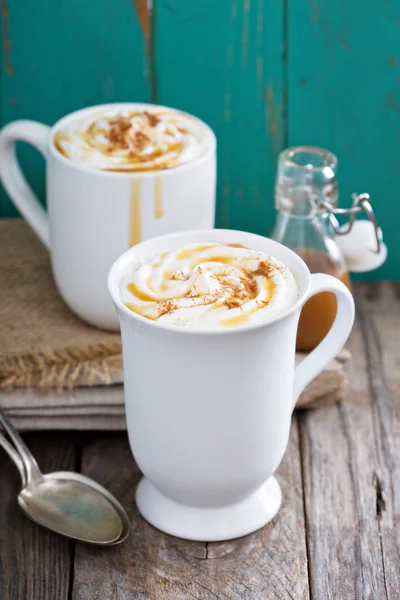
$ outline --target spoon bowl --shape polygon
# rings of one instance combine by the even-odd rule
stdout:
[[[120,538],[123,529],[120,515],[114,506],[104,494],[86,482],[78,481],[72,474],[63,472],[44,475],[41,480],[27,486],[19,493],[18,500],[19,505],[26,515],[39,524],[60,534],[77,540],[100,544],[111,544]]]
[[[77,540],[102,545],[113,545],[121,543],[129,535],[130,527],[128,517],[123,507],[110,492],[91,479],[78,473],[62,471],[48,474],[42,474],[35,459],[0,408],[0,419],[14,446],[0,433],[0,444],[13,460],[21,475],[22,489],[18,496],[18,503],[24,513],[36,523],[67,537]]]

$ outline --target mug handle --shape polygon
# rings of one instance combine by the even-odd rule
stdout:
[[[294,394],[294,408],[300,395],[305,388],[323,369],[328,364],[333,360],[344,345],[351,331],[354,322],[355,312],[355,308],[353,296],[346,286],[339,280],[331,275],[323,274],[311,274],[311,285],[306,300],[318,293],[323,292],[330,292],[334,293],[337,299],[337,312],[335,320],[331,328],[326,336],[318,345],[295,369]]]
[[[19,120],[6,125],[0,133],[0,173],[3,184],[11,199],[47,248],[49,248],[49,227],[47,213],[29,186],[21,170],[17,159],[15,146],[17,141],[23,141],[31,144],[41,152],[47,158],[50,127],[34,121],[24,120]]]

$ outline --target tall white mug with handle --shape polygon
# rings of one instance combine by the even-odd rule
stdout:
[[[179,537],[203,541],[225,540],[245,535],[263,526],[275,516],[281,504],[281,490],[274,475],[287,447],[292,412],[298,397],[305,387],[335,356],[344,345],[354,322],[354,301],[348,289],[336,278],[323,274],[311,274],[302,259],[288,248],[267,238],[244,232],[224,230],[206,230],[173,234],[146,241],[129,250],[114,263],[108,278],[109,291],[118,311],[122,331],[126,413],[129,439],[133,454],[144,476],[137,489],[136,499],[139,510],[145,519],[161,530]],[[234,328],[207,330],[185,328],[149,320],[127,308],[121,296],[122,282],[140,264],[156,255],[180,248],[191,242],[213,242],[239,245],[267,254],[284,263],[294,275],[299,289],[297,301],[286,311],[268,321]],[[337,297],[338,307],[336,319],[326,338],[295,368],[295,343],[300,310],[308,298],[323,291],[333,292]]]
[[[70,114],[51,127],[32,121],[15,121],[4,127],[0,134],[0,172],[2,182],[12,200],[50,252],[54,278],[59,291],[64,300],[75,313],[90,324],[110,330],[118,330],[118,319],[107,291],[107,274],[114,260],[129,247],[145,239],[170,232],[214,226],[216,165],[216,143],[214,134],[206,124],[194,117],[173,109],[149,104],[119,103],[91,107]],[[89,139],[85,132],[87,142],[80,160],[72,160],[60,152],[56,142],[58,133],[74,129],[74,123],[88,124],[106,114],[144,113],[181,116],[194,128],[202,151],[192,153],[193,157],[170,168],[152,168],[146,162],[144,171],[110,170],[103,168],[108,159],[101,156],[100,168],[88,159],[90,143],[107,152],[100,127],[98,139]],[[46,165],[47,213],[43,208],[28,185],[19,166],[15,150],[16,141],[24,141],[34,146],[45,156]],[[79,147],[80,138],[76,135],[73,139]],[[114,138],[119,145],[118,130]]]

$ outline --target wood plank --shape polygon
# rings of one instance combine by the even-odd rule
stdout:
[[[72,558],[72,543],[66,539],[40,527],[24,516],[17,504],[17,495],[20,489],[20,479],[16,469],[6,454],[1,450],[0,456],[0,600],[65,600],[69,598]],[[25,440],[35,456],[43,472],[74,469],[78,467],[79,452],[72,437],[64,434],[36,434],[25,435]]]
[[[284,63],[282,35],[285,3],[272,0],[228,0],[217,2],[206,0],[183,2],[179,0],[156,0],[154,36],[158,102],[185,110],[198,116],[210,124],[218,137],[218,186],[217,225],[264,234],[270,232],[274,222],[273,191],[277,154],[284,144],[285,137],[284,116]]]
[[[393,322],[396,310],[392,303],[389,308],[387,294],[375,296],[366,313],[365,294],[373,288],[364,285],[356,288],[357,294],[358,317],[348,347],[353,354],[352,367],[349,371],[349,397],[347,402],[325,409],[303,413],[300,420],[305,500],[308,535],[309,565],[312,598],[356,600],[395,599],[394,590],[400,589],[398,567],[399,563],[398,534],[395,530],[395,517],[397,509],[392,503],[398,500],[399,490],[394,491],[395,482],[399,480],[394,452],[395,438],[392,431],[399,426],[398,415],[388,409],[390,399],[384,383],[377,342],[376,327],[371,314],[386,312],[388,323]],[[398,349],[391,345],[392,360],[398,360]],[[388,345],[387,327],[380,331]]]
[[[4,124],[15,119],[28,118],[51,124],[68,113],[83,107],[107,102],[126,101],[146,101],[150,100],[149,67],[146,55],[144,37],[136,14],[134,2],[129,0],[119,3],[116,11],[114,3],[91,0],[85,2],[41,1],[35,4],[27,0],[2,0],[1,18],[3,29],[8,34],[3,39],[3,60],[0,70],[0,123]],[[36,192],[44,203],[45,190],[44,161],[34,149],[21,147],[21,158],[24,169]],[[13,216],[18,213],[2,189],[1,209],[3,216]]]
[[[370,393],[374,404],[373,416],[376,451],[379,461],[375,479],[376,497],[376,505],[380,536],[386,591],[389,600],[398,599],[400,587],[400,362],[399,358],[400,350],[400,285],[384,283],[377,286],[360,285],[357,297],[360,317],[366,350],[368,380]]]
[[[338,154],[340,166],[339,171],[340,203],[348,206],[351,192],[369,192],[390,250],[386,264],[379,270],[363,275],[363,279],[399,278],[398,259],[400,244],[395,217],[399,214],[396,190],[400,190],[399,147],[400,76],[400,31],[399,6],[397,0],[369,0],[367,11],[364,0],[340,1],[333,0],[313,0],[306,2],[289,2],[288,33],[288,145],[309,144],[327,148]]]
[[[165,535],[148,525],[138,514],[134,504],[134,491],[140,475],[131,455],[126,438],[121,435],[103,435],[83,450],[82,472],[106,485],[123,502],[131,517],[132,531],[130,538],[121,546],[106,550],[77,544],[75,559],[75,576],[72,596],[74,600],[168,600],[207,599],[264,600],[305,600],[309,598],[303,509],[297,421],[295,416],[288,449],[278,473],[284,496],[283,506],[274,521],[258,532],[235,541],[209,544],[189,542]]]

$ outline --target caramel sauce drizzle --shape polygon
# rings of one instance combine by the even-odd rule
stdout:
[[[198,259],[195,261],[191,263],[190,267],[193,268],[199,264],[205,262],[205,263],[210,262],[217,262],[219,263],[231,265],[233,260],[235,260],[234,257],[219,256],[216,256],[212,257],[205,257]]]
[[[252,309],[246,312],[242,312],[242,314],[220,321],[220,325],[227,327],[234,327],[246,324],[249,320],[251,315],[258,311],[262,307],[257,305]]]
[[[178,260],[181,260],[190,258],[193,254],[218,246],[218,244],[210,244],[208,245],[198,246],[193,248],[189,248],[185,249],[178,254],[177,257]],[[201,262],[205,259],[203,258],[199,261]]]
[[[133,246],[137,244],[142,240],[142,236],[141,193],[142,179],[137,177],[131,179],[130,211],[129,245]]]
[[[157,295],[153,288],[151,284],[151,279],[149,276],[146,281],[146,283],[147,287],[151,290],[150,291],[156,295]]]
[[[127,288],[130,292],[133,295],[137,298],[143,301],[146,301],[153,302],[157,301],[157,297],[155,298],[154,296],[147,294],[144,292],[140,291],[134,283],[129,283],[128,285],[127,283]]]
[[[55,147],[64,157],[69,158],[68,154],[61,144],[64,142],[71,143],[72,139],[70,135],[65,134],[60,131],[59,131],[54,134],[53,142]]]
[[[54,145],[55,147],[64,157],[69,158],[68,154],[67,153],[64,149],[60,144],[58,140],[54,139]]]
[[[220,321],[220,325],[227,327],[234,327],[246,324],[249,320],[252,315],[257,312],[268,304],[274,295],[276,286],[272,279],[267,279],[266,283],[267,293],[268,295],[266,300],[261,302],[257,302],[255,306],[251,309],[245,312],[244,311],[239,315]]]
[[[126,302],[125,305],[127,308],[136,313],[150,320],[154,321],[158,318],[149,315],[143,314],[143,308],[131,302]]]
[[[154,192],[155,196],[154,201],[154,215],[156,219],[162,218],[164,216],[162,192],[162,180],[160,175],[156,175],[154,181]]]
[[[135,172],[143,172],[160,171],[170,169],[178,166],[179,162],[175,159],[171,159],[167,162],[162,163],[158,163],[155,165],[142,165],[139,167],[135,166],[131,168],[104,168],[99,170],[110,172],[130,173]],[[129,160],[126,164],[130,164]]]
[[[240,278],[242,286],[239,290],[233,290],[232,296],[222,301],[226,309],[240,308],[241,314],[221,320],[219,324],[225,327],[236,327],[246,324],[254,313],[268,305],[275,294],[276,285],[272,277],[273,269],[267,261],[260,261],[256,270],[243,269],[243,274]],[[190,296],[190,291],[182,296],[176,296],[172,298],[159,301],[153,296],[139,290],[133,283],[128,283],[127,288],[132,295],[145,302],[158,303],[158,315],[155,317],[146,315],[147,306],[139,306],[133,303],[126,303],[127,307],[143,317],[156,320],[165,314],[170,313],[179,308],[175,301],[185,296]],[[256,299],[258,294],[258,283],[256,278],[261,276],[265,279],[266,299],[257,301],[251,309],[244,311],[242,305],[246,302]],[[235,261],[235,257],[216,256],[199,258],[191,264],[191,269],[202,262],[219,262],[223,264],[231,264]],[[220,245],[214,244],[185,249],[177,255],[178,260],[190,258],[193,254]],[[160,286],[160,291],[165,293],[169,288],[169,282],[174,279],[174,274],[166,270],[163,275],[163,281]],[[210,310],[221,309],[222,304],[216,298],[204,304],[211,304]],[[225,273],[218,273],[213,275],[224,285]],[[149,279],[147,285],[149,286]]]
[[[126,156],[120,159],[118,167],[108,167],[100,170],[115,172],[159,171],[173,168],[179,165],[177,157],[167,158],[155,164],[150,164],[155,160],[172,153],[180,155],[184,148],[184,143],[173,140],[166,142],[166,149],[156,148],[150,153],[144,155],[143,151],[152,139],[144,131],[138,130],[132,133],[130,120],[138,116],[147,118],[147,126],[151,129],[157,126],[160,116],[167,114],[172,124],[180,120],[165,112],[156,113],[132,111],[126,116],[119,116],[113,119],[109,119],[110,128],[96,128],[96,121],[92,122],[84,131],[76,132],[88,146],[97,150],[105,156],[112,156],[115,151],[126,150]],[[71,137],[58,131],[54,136],[53,141],[56,148],[59,152],[69,159],[69,154],[62,146],[61,141],[72,143]],[[178,131],[183,135],[189,133],[187,129],[176,124]],[[103,135],[108,142],[101,142],[95,139],[97,135]],[[166,133],[173,137],[174,132],[167,126]],[[163,209],[158,209],[159,214]]]

